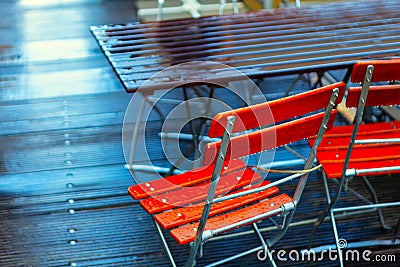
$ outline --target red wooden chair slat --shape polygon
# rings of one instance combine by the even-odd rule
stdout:
[[[264,103],[229,111],[223,112],[216,115],[213,119],[210,126],[209,136],[213,138],[222,136],[227,117],[232,116],[236,117],[233,132],[238,132],[259,127],[261,125],[265,125],[272,124],[279,121],[283,121],[294,117],[312,112],[326,107],[326,104],[329,99],[334,88],[340,88],[339,95],[336,105],[342,99],[346,86],[343,82],[333,84],[323,87],[318,90],[303,93]],[[307,103],[303,105],[295,105],[300,102]]]
[[[184,186],[190,186],[204,182],[210,179],[214,168],[213,163],[211,165],[192,170],[184,173],[167,177],[166,178],[140,184],[129,187],[128,191],[131,196],[135,199],[141,199],[150,196],[176,190],[181,188]],[[239,160],[233,161],[228,161],[223,165],[228,168],[223,169],[222,173],[227,173],[232,172],[245,167],[245,163]]]
[[[270,149],[313,136],[318,130],[323,118],[324,112],[309,116],[285,123],[272,127],[233,137],[227,152],[226,158],[234,159],[251,154]],[[220,147],[221,141],[211,143],[207,144],[204,153],[203,160],[204,164],[208,164],[214,162],[216,153]],[[336,111],[334,111],[327,127],[328,129],[332,127],[336,115]],[[299,129],[296,131],[291,131],[291,129],[295,129]]]
[[[210,183],[206,183],[191,187],[184,187],[177,190],[158,195],[157,198],[147,198],[140,201],[141,206],[150,214],[156,213],[170,209],[176,206],[180,206],[205,200],[209,189]],[[239,171],[233,172],[221,177],[216,191],[216,195],[225,194],[232,190],[248,185],[253,182],[257,182],[261,179],[260,175],[251,169],[248,168],[243,171]]]
[[[154,217],[157,222],[165,229],[176,227],[181,225],[193,222],[200,219],[203,209],[203,202],[196,205],[179,208],[169,211],[157,214]],[[260,192],[242,196],[234,199],[227,200],[220,202],[214,204],[211,208],[209,216],[213,216],[219,214],[232,210],[251,203],[260,200],[264,199],[278,193],[279,189],[276,187],[272,187]],[[235,193],[263,186],[270,184],[269,180],[249,187],[241,190],[235,191]]]
[[[378,146],[374,145],[363,145],[355,146],[352,155],[350,159],[348,169],[361,169],[376,168],[392,166],[395,161],[400,162],[400,145],[391,145],[382,145]],[[341,177],[345,156],[348,149],[342,148],[342,149],[323,151],[318,151],[319,163],[323,165],[326,173],[329,178],[339,178]],[[391,149],[390,153],[387,152]]]
[[[265,201],[254,204],[235,211],[211,218],[207,222],[205,230],[215,230],[244,220],[249,219],[257,215],[266,213],[275,209],[279,206],[292,201],[291,197],[285,194],[282,194],[275,197],[269,199]],[[193,223],[171,230],[171,234],[180,245],[183,245],[193,241],[195,237],[198,225],[198,223]]]
[[[336,126],[327,132],[318,148],[317,156],[328,178],[341,178],[344,160],[348,147],[353,129],[353,126]],[[396,166],[389,162],[390,159],[395,161],[400,158],[400,145],[386,144],[355,144],[350,160],[349,168],[362,169],[383,167],[389,165]],[[364,124],[359,126],[357,140],[393,138],[400,138],[400,121],[386,123],[386,122],[370,124]],[[309,141],[310,145],[314,145],[314,140],[312,137]]]
[[[393,122],[383,122],[371,124],[366,124],[360,125],[358,132],[357,140],[374,139],[379,138],[383,139],[386,138],[400,137],[400,121],[395,121]],[[319,146],[318,151],[323,151],[340,149],[342,148],[347,149],[348,147],[350,138],[352,133],[353,127],[352,125],[348,126],[335,126],[325,134]],[[314,145],[315,138],[313,137],[309,139],[310,146]]]
[[[361,61],[354,64],[351,77],[352,82],[359,83],[363,82],[365,77],[366,70],[369,65],[373,65],[374,69],[372,78],[372,82],[388,81],[399,80],[400,70],[400,61],[399,57],[394,59],[384,60],[379,60]]]
[[[317,150],[320,152],[336,150],[343,149],[348,149],[348,143],[350,139],[350,136],[339,136],[335,138],[330,137],[330,138],[325,139],[320,150]],[[393,130],[387,130],[381,131],[381,133],[375,135],[369,134],[367,133],[357,140],[363,140],[375,138],[383,139],[392,138],[399,136],[400,132],[400,129],[397,129]],[[368,144],[370,145],[362,144],[364,145],[357,144],[359,145],[355,145],[356,149],[362,149],[362,146],[369,147],[376,147],[383,146],[383,144]],[[314,140],[310,140],[310,145],[314,145]]]
[[[382,144],[378,146],[375,144],[364,144],[360,145],[355,145],[354,153],[350,159],[350,163],[356,163],[360,162],[373,161],[398,158],[400,159],[400,145],[386,144]],[[348,149],[341,147],[342,148],[330,151],[320,151],[320,163],[323,164],[326,162],[337,163],[343,162]],[[388,153],[388,149],[394,150]]]
[[[400,83],[395,85],[375,86],[371,86],[369,90],[367,99],[366,106],[381,106],[396,105],[400,103]],[[348,96],[346,100],[346,107],[357,107],[359,98],[361,93],[361,87],[353,87],[349,88],[349,92]]]

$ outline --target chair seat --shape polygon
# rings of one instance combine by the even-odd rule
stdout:
[[[278,208],[284,204],[289,203],[293,200],[291,197],[285,194],[281,194],[272,198],[259,202],[255,204],[249,205],[240,209],[227,213],[208,219],[206,225],[205,230],[214,230],[231,225],[244,220],[253,218],[253,217],[270,212]],[[171,234],[176,241],[181,245],[194,241],[198,225],[198,223],[192,223],[171,230]]]
[[[210,183],[204,183],[189,187],[181,187],[177,190],[161,194],[154,197],[150,197],[140,201],[141,206],[150,214],[152,214],[170,209],[175,207],[194,203],[205,200],[209,189]],[[225,194],[231,191],[248,185],[261,179],[261,175],[248,168],[243,170],[239,170],[228,174],[221,177],[216,190],[216,195],[220,195]]]
[[[353,129],[353,126],[334,126],[331,130],[327,131],[317,151],[317,156],[319,161],[323,166],[325,172],[328,178],[341,178],[344,161]],[[349,162],[348,169],[365,169],[400,166],[400,143],[384,144],[355,144]],[[386,122],[360,125],[357,136],[357,140],[372,139],[400,138],[400,121],[394,122]],[[374,175],[393,173],[398,171],[389,170],[376,173]],[[309,144],[314,145],[314,138],[309,138]]]
[[[173,191],[181,188],[184,186],[190,186],[204,182],[211,179],[215,164],[212,164],[205,167],[198,168],[181,174],[170,176],[166,178],[160,179],[154,181],[143,183],[133,186],[129,187],[128,191],[131,196],[136,200],[159,194],[166,192]],[[225,161],[224,168],[222,169],[222,173],[227,173],[241,169],[245,167],[245,162],[238,160],[234,160],[226,162]]]
[[[204,202],[193,205],[179,208],[154,215],[156,221],[165,229],[168,229],[190,223],[200,219],[204,206]],[[273,187],[257,193],[254,193],[216,203],[212,205],[209,216],[214,216],[246,205],[269,197],[278,193],[279,189],[276,187]],[[270,184],[269,180],[263,182],[241,190],[235,191],[235,193],[263,186]]]
[[[129,192],[133,198],[141,198],[140,203],[144,210],[150,214],[154,214],[155,219],[163,229],[172,229],[170,233],[177,241],[181,246],[193,241],[196,233],[196,226],[201,217],[209,189],[212,171],[208,167],[201,168],[181,174],[168,177],[168,182],[164,182],[164,179],[156,180],[148,183],[151,185],[142,184],[130,187]],[[283,204],[291,202],[292,198],[285,194],[278,195],[279,189],[275,186],[257,193],[253,193],[216,203],[212,205],[209,215],[210,219],[207,221],[206,230],[213,230],[272,211],[279,208]],[[241,192],[270,184],[267,180],[260,182],[262,176],[250,168],[245,168],[244,162],[237,160],[225,163],[224,173],[221,177],[216,190],[215,196]]]

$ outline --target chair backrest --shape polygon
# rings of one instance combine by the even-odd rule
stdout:
[[[395,85],[370,86],[367,99],[365,106],[381,106],[396,105],[400,104],[400,83]],[[360,98],[362,87],[350,87],[346,101],[346,107],[357,107],[359,98]]]
[[[377,82],[399,80],[400,78],[400,58],[392,58],[394,59],[380,60],[368,60],[356,62],[353,67],[351,78],[351,81],[355,83],[362,83],[364,80],[365,74],[368,66],[373,65],[374,69],[372,77],[372,82]]]
[[[354,66],[351,78],[352,82],[360,83],[364,82],[365,77],[368,66],[373,66],[372,77],[371,82],[391,82],[396,80],[400,80],[400,59],[389,59],[387,60],[374,60],[357,62]],[[383,85],[376,85],[368,87],[368,96],[365,105],[368,106],[382,106],[400,104],[400,85],[396,84],[390,85],[385,84]],[[363,87],[350,87],[346,101],[346,107],[357,107],[361,93]]]
[[[345,157],[342,170],[342,178],[354,175],[353,173],[348,172],[348,168],[350,160],[356,140],[358,129],[362,122],[365,106],[380,106],[396,104],[400,104],[400,86],[395,84],[389,85],[387,84],[400,79],[400,61],[399,57],[394,59],[382,60],[368,60],[356,62],[353,68],[351,79],[354,82],[361,83],[361,87],[350,87],[346,101],[346,107],[355,107],[357,108],[353,124],[353,130],[350,138],[350,142]],[[380,85],[370,86],[374,82],[385,82],[385,85]]]
[[[220,113],[214,117],[210,126],[209,136],[213,138],[221,136],[228,117],[235,116],[235,121],[233,133],[238,133],[231,138],[230,144],[227,151],[226,159],[233,159],[264,151],[313,136],[317,133],[324,116],[324,112],[314,113],[326,107],[334,88],[339,88],[339,93],[335,104],[340,103],[345,91],[346,85],[342,82],[334,84],[303,93],[264,103],[236,110]],[[203,157],[203,164],[206,165],[215,161],[215,157],[222,141],[217,141],[206,145]],[[328,128],[332,127],[336,112],[334,111],[328,124]],[[249,132],[252,129],[256,130]]]

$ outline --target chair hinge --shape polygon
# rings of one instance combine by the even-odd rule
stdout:
[[[346,177],[351,177],[357,175],[357,173],[356,169],[352,168],[354,169],[346,169],[345,174]]]
[[[213,237],[214,235],[213,231],[209,230],[207,230],[203,232],[202,237],[202,241],[204,242]]]
[[[294,210],[296,205],[295,204],[293,201],[292,202],[286,203],[281,206],[283,210],[282,214],[285,215],[289,213],[289,212]]]

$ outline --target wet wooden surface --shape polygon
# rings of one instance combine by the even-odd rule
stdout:
[[[141,87],[148,89],[171,86],[182,80],[182,75],[169,74],[156,78],[161,81],[149,85],[143,83],[153,75],[169,66],[190,61],[215,61],[236,68],[252,78],[344,68],[351,67],[357,59],[400,56],[400,45],[399,30],[400,26],[399,11],[400,4],[397,0],[383,1],[368,1],[362,0],[343,3],[333,3],[322,6],[309,6],[299,9],[293,8],[253,12],[239,15],[214,16],[197,19],[184,19],[159,22],[118,24],[114,25],[102,25],[91,28],[116,72],[120,77],[127,91],[132,92]],[[226,75],[223,69],[211,76],[203,79],[218,80]],[[188,69],[188,77],[195,76],[197,71]]]
[[[56,0],[52,1],[4,0],[0,5],[0,266],[168,266],[168,260],[147,214],[127,195],[127,188],[135,183],[126,169],[121,144],[121,133],[124,111],[130,99],[89,31],[91,25],[126,22],[136,20],[132,0]],[[314,218],[324,205],[322,187],[319,178],[313,175],[295,220]],[[341,226],[346,238],[354,240],[374,236],[385,237],[379,228],[372,215],[369,221],[343,222]],[[251,246],[256,240],[253,235],[230,241],[228,247],[224,241],[217,241],[206,245],[206,257],[199,261],[200,265],[215,258],[214,254],[231,254],[240,245]],[[277,248],[304,248],[310,229],[309,225],[291,229],[288,236],[278,244]],[[374,182],[381,190],[380,196],[391,199],[398,191],[397,177],[392,177],[383,184],[378,178]],[[329,223],[324,225],[319,232],[316,243],[321,244],[332,241]],[[271,79],[265,85],[265,90],[289,85],[293,77],[280,79]],[[183,263],[188,248],[178,246],[169,238],[179,263]],[[260,266],[260,261],[250,257],[232,263],[228,266]],[[396,215],[393,210],[388,210],[389,223],[395,223]],[[158,164],[166,164],[154,145]],[[283,263],[279,265],[306,266],[305,263]],[[314,266],[335,266],[335,263],[315,263]],[[398,248],[382,251],[399,255]],[[155,121],[153,129],[159,127],[160,122]],[[296,147],[305,150],[307,145]]]

